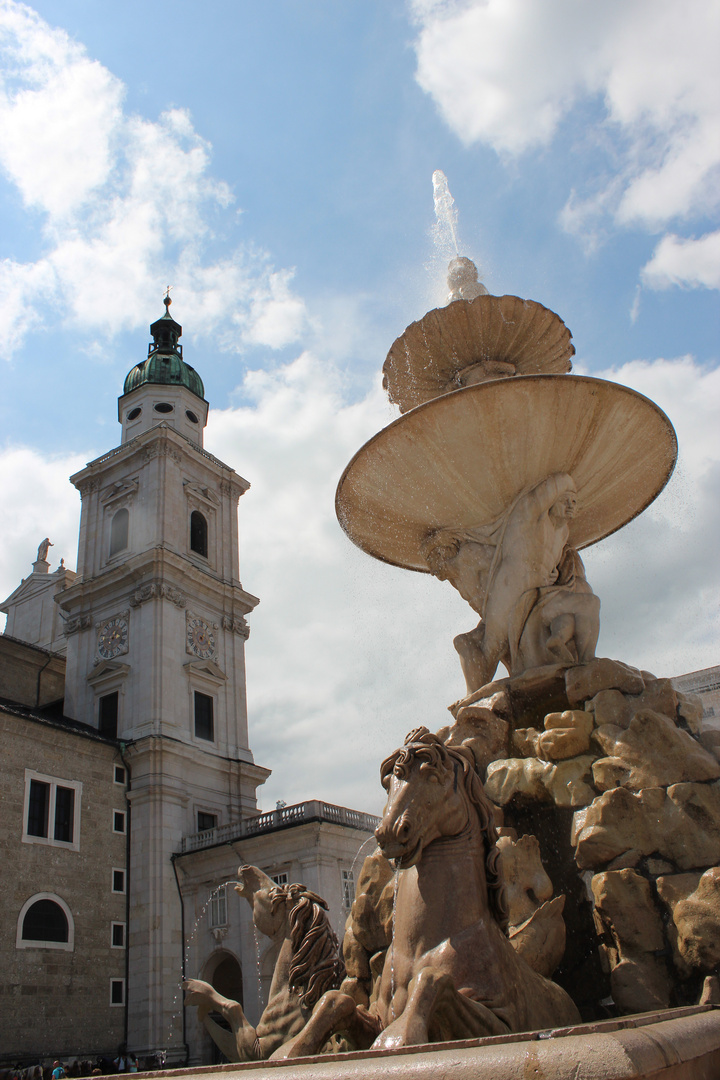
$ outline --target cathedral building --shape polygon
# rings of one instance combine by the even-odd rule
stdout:
[[[170,1064],[202,1064],[217,1060],[212,1042],[182,1001],[181,976],[201,977],[243,1004],[251,1021],[258,1021],[276,957],[272,942],[254,934],[249,906],[231,891],[238,864],[255,863],[278,881],[301,881],[326,899],[339,936],[350,907],[361,846],[368,853],[376,818],[315,800],[260,815],[256,795],[270,771],[254,761],[248,738],[245,660],[248,618],[259,601],[239,581],[238,502],[250,484],[202,446],[208,408],[200,375],[184,360],[180,326],[170,314],[168,297],[165,314],[152,325],[148,355],[128,373],[118,404],[121,443],[70,478],[82,499],[77,569],[49,568],[49,537],[40,544],[32,572],[0,607],[8,616],[0,639],[0,716],[4,751],[0,777],[2,896],[0,1065],[54,1057],[116,1056],[121,1044],[144,1059],[159,1054]]]

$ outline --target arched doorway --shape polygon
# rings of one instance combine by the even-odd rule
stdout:
[[[243,991],[242,968],[236,957],[228,951],[219,950],[212,954],[205,965],[202,978],[207,981],[222,995],[243,1005]],[[210,1064],[225,1064],[229,1060],[206,1032],[205,1037],[210,1044]],[[217,1013],[212,1012],[209,1017],[219,1026],[226,1030],[230,1030],[229,1024]]]
[[[243,987],[241,966],[232,954],[225,954],[215,968],[210,981],[214,988],[225,997],[236,1001],[243,1005]]]

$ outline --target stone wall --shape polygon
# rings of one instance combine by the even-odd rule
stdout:
[[[42,706],[63,699],[66,662],[64,657],[54,655],[47,651],[0,634],[0,699],[5,699],[31,707]]]
[[[112,870],[126,868],[126,835],[114,831],[113,811],[126,811],[125,785],[115,782],[115,766],[123,766],[116,746],[101,739],[78,734],[58,724],[23,717],[3,708],[0,712],[0,739],[3,750],[0,772],[0,864],[2,868],[3,933],[0,938],[0,1064],[77,1055],[88,1058],[102,1052],[115,1055],[125,1031],[125,1006],[110,1005],[111,979],[125,979],[125,948],[111,948],[111,922],[126,922],[126,896],[112,892]],[[26,769],[61,782],[81,782],[79,830],[75,829],[73,846],[55,842],[24,841]],[[48,894],[67,904],[75,928],[72,948],[17,947],[18,920],[25,903],[38,894]]]

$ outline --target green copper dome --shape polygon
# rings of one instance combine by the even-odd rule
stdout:
[[[153,342],[149,345],[147,359],[136,365],[128,374],[124,382],[123,393],[127,394],[145,384],[178,385],[184,386],[200,398],[204,400],[204,385],[198,373],[182,359],[182,345],[177,344],[183,328],[169,315],[170,296],[165,297],[166,314],[150,326]]]

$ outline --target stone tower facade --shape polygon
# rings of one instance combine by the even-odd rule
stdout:
[[[128,1041],[139,1054],[150,1054],[170,1045],[183,1046],[178,961],[182,954],[180,894],[172,856],[180,849],[182,837],[203,829],[237,824],[256,813],[256,789],[270,773],[255,764],[248,743],[244,648],[248,632],[245,617],[259,601],[242,587],[238,574],[238,499],[250,486],[232,469],[202,449],[208,408],[200,376],[182,359],[181,326],[170,317],[168,297],[165,315],[154,324],[147,358],[129,373],[118,405],[123,442],[71,478],[83,498],[76,577],[60,598],[67,642],[65,713],[122,742],[130,781],[130,858],[124,884],[129,893],[128,960]]]

